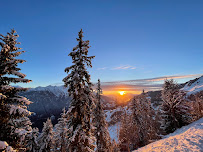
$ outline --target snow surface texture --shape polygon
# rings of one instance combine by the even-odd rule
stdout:
[[[203,118],[202,118],[197,121],[192,123],[189,125],[176,130],[175,132],[165,136],[165,138],[150,144],[135,151],[134,152],[177,152],[202,152],[203,150]]]
[[[189,92],[187,93],[188,95],[193,94],[194,94],[203,90],[203,76],[200,77],[200,78],[195,81],[196,82],[190,83],[188,82],[182,89]]]
[[[116,121],[118,122],[113,125],[110,125],[108,128],[111,139],[112,140],[116,140],[114,141],[118,142],[119,131],[120,127],[120,121],[118,120]],[[124,108],[118,107],[116,109],[110,110],[105,110],[106,118],[106,120],[108,123],[113,119],[112,116],[114,114],[117,112],[122,111],[123,113],[125,109],[128,114],[132,113],[131,112],[129,108],[128,110],[126,105]]]
[[[118,141],[118,131],[120,127],[120,122],[117,122],[117,123],[108,127],[109,133],[112,141],[114,139],[117,143]],[[112,114],[114,114],[114,113],[122,110],[119,106],[118,108],[111,110],[107,110],[105,111],[106,113],[105,112],[106,116],[106,121],[109,123],[112,119]]]
[[[4,141],[0,141],[0,151],[6,152],[16,152],[12,147],[8,145],[8,143]],[[3,151],[3,150],[4,150],[5,151]]]
[[[118,137],[120,126],[120,122],[117,123],[113,125],[108,127],[109,133],[112,141],[114,139],[117,143],[118,141]]]
[[[108,127],[109,133],[112,141],[114,138],[117,143],[118,141],[118,130],[120,126],[120,123],[119,122],[115,124]],[[111,117],[113,116],[111,115],[120,110],[120,106],[119,108],[111,110],[106,110],[105,112],[106,116],[106,120],[108,123],[113,119]]]

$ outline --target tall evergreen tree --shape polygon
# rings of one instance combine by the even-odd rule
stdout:
[[[33,127],[32,132],[30,139],[28,140],[27,147],[27,151],[30,152],[38,152],[39,150],[39,146],[38,141],[37,141],[39,136],[39,132],[38,128],[34,128]]]
[[[96,152],[111,152],[112,150],[110,135],[109,136],[107,121],[106,123],[105,115],[101,101],[101,97],[102,91],[100,84],[100,80],[98,78],[97,88],[96,101],[95,116],[95,123],[96,131],[95,129],[96,137],[96,141],[97,147]]]
[[[137,148],[145,145],[148,144],[154,140],[158,139],[159,138],[158,133],[157,135],[158,130],[156,127],[157,125],[154,119],[153,114],[153,110],[151,107],[151,100],[148,96],[147,93],[143,93],[133,98],[131,105],[132,114],[131,112],[131,117],[132,133],[131,133],[133,138],[131,140],[132,145],[133,143],[133,148]]]
[[[161,127],[167,134],[172,132],[176,130],[178,128],[189,123],[191,118],[190,115],[190,108],[186,103],[186,93],[183,91],[179,89],[179,85],[172,79],[170,80],[165,80],[165,82],[163,86],[162,95],[163,102],[162,107],[162,119],[163,119]]]
[[[121,119],[121,123],[119,133],[119,143],[120,151],[123,152],[130,152],[131,136],[132,136],[131,131],[131,127],[130,122],[131,124],[130,118],[125,109],[123,109],[124,113],[122,115]]]
[[[87,41],[83,41],[83,33],[82,28],[78,35],[79,37],[78,39],[77,37],[78,44],[77,46],[73,48],[72,52],[68,55],[71,56],[73,61],[71,62],[74,64],[64,70],[68,73],[68,76],[63,79],[64,83],[65,83],[65,87],[68,87],[69,96],[73,98],[72,99],[68,112],[69,117],[68,122],[69,134],[68,149],[70,152],[74,152],[93,151],[95,146],[94,147],[94,142],[95,138],[93,134],[91,121],[92,109],[94,105],[94,100],[93,93],[92,84],[90,81],[90,76],[87,70],[87,67],[92,67],[92,65],[91,60],[95,57],[93,56],[88,56],[89,43],[88,39]]]
[[[132,140],[131,142],[133,146],[134,149],[137,149],[139,147],[144,146],[143,141],[144,134],[143,131],[143,126],[141,126],[142,124],[141,119],[140,121],[142,114],[139,112],[141,111],[139,105],[140,101],[139,103],[139,97],[134,97],[130,105],[131,111],[132,111],[131,116],[131,122],[130,124],[132,129],[131,136],[132,136],[131,140]]]
[[[20,44],[17,40],[18,36],[15,30],[10,30],[12,31],[5,36],[1,34],[0,37],[0,44],[1,48],[0,57],[0,123],[0,139],[7,142],[10,145],[16,149],[25,148],[23,143],[27,143],[24,140],[28,134],[30,134],[32,130],[30,121],[28,117],[31,113],[27,110],[27,106],[32,102],[25,98],[26,97],[19,96],[19,92],[28,90],[27,88],[15,87],[11,84],[22,83],[27,83],[32,80],[25,79],[26,75],[20,72],[21,69],[18,66],[19,63],[24,63],[26,60],[17,59],[15,58],[26,51],[20,51],[20,48],[15,45]]]
[[[56,149],[57,147],[56,151],[65,152],[66,152],[67,147],[68,135],[68,127],[67,129],[68,120],[67,115],[65,109],[64,107],[62,114],[61,113],[61,118],[58,119],[58,123],[55,126],[55,131],[56,129],[54,137],[55,141]]]
[[[44,124],[42,132],[39,137],[38,139],[39,147],[40,147],[39,152],[49,152],[53,151],[54,140],[53,137],[53,127],[52,123],[50,119],[47,119],[47,120]]]

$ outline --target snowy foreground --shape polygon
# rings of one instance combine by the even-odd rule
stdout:
[[[133,152],[153,152],[151,151],[158,152],[171,152],[176,151],[176,152],[180,151],[187,152],[202,152],[203,150],[203,118],[201,118],[201,119],[195,122],[194,122],[187,126],[185,126],[166,136],[165,135],[165,139],[160,140],[150,144],[135,151]]]

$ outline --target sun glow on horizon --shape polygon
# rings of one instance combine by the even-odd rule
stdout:
[[[103,95],[108,96],[117,96],[117,95],[121,96],[120,92],[122,91],[117,90],[113,91],[115,90],[103,90]],[[131,90],[129,91],[124,91],[124,95],[129,94],[137,95],[141,93],[142,93],[142,89],[141,91],[136,91],[132,90],[134,91]]]
[[[119,91],[119,93],[121,96],[127,93],[124,91]]]

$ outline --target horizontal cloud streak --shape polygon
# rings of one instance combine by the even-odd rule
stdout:
[[[132,66],[118,66],[120,67],[116,67],[111,70],[119,70],[132,69],[136,69],[136,67]]]
[[[203,75],[203,74],[192,74],[188,75],[175,75],[158,77],[146,79],[129,80],[121,81],[117,81],[101,82],[101,86],[105,95],[105,92],[114,92],[124,90],[124,91],[128,91],[135,94],[140,93],[143,89],[146,91],[151,91],[160,90],[162,89],[163,81],[166,79],[186,79],[191,78],[191,79],[199,77]],[[54,85],[64,85],[61,83],[54,83],[56,84],[51,84]],[[96,83],[94,83],[94,90],[96,87]]]
[[[99,68],[96,70],[104,70],[108,68],[106,67],[102,67],[104,68]]]
[[[166,79],[179,79],[194,78],[202,76],[202,74],[192,74],[188,75],[180,75],[166,76],[153,78],[145,79],[130,80],[122,81],[117,81],[105,82],[101,83],[102,89],[105,91],[115,91],[122,90],[134,92],[141,92],[144,88],[144,90],[149,91],[161,90],[163,82]]]
[[[203,75],[203,74],[193,74],[189,75],[182,75],[166,76],[153,78],[145,79],[128,80],[122,81],[117,81],[105,82],[102,83],[106,84],[111,84],[116,83],[114,84],[129,83],[140,83],[153,82],[162,81],[166,79],[177,79],[192,78],[199,77]]]

